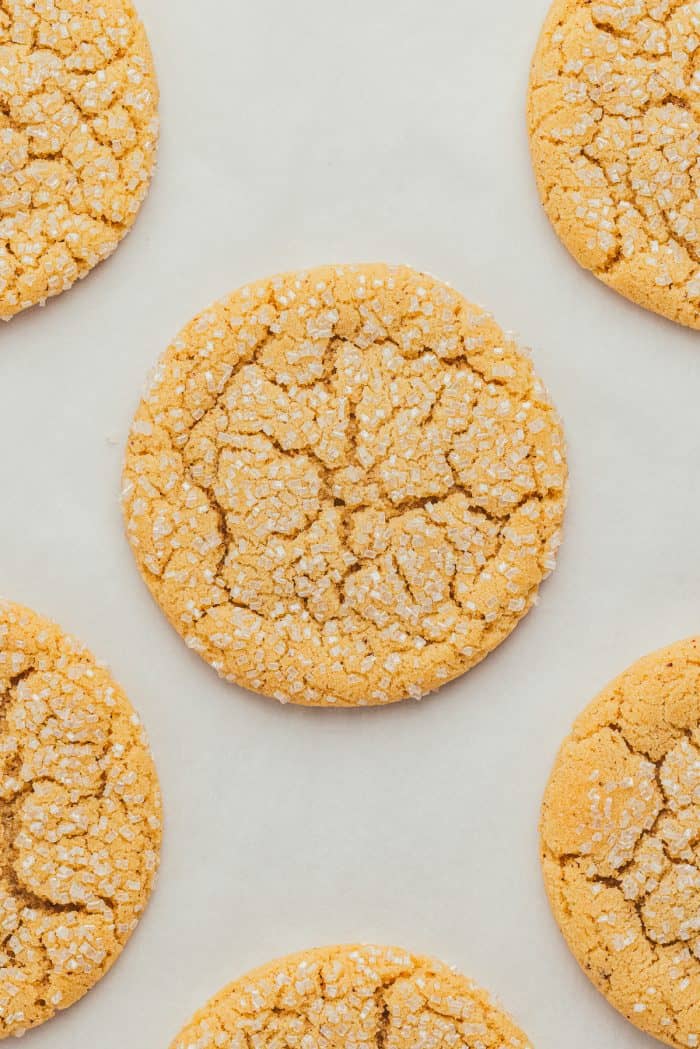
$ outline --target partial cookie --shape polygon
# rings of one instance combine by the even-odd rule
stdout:
[[[398,948],[370,946],[341,946],[313,950],[284,958],[254,971],[225,988],[201,1010],[172,1044],[171,1049],[214,1049],[219,1046],[241,1047],[255,1045],[337,1049],[353,1047],[408,1049],[532,1049],[529,1040],[488,997],[465,978],[438,961],[406,953]]]
[[[65,290],[109,255],[132,226],[149,184],[154,165],[158,131],[157,111],[158,93],[151,53],[143,26],[129,0],[5,0],[0,6],[0,319],[8,320],[20,311]]]
[[[700,97],[697,69],[700,46],[700,9],[694,0],[609,0],[554,0],[533,61],[528,113],[531,148],[542,202],[559,236],[577,260],[609,286],[644,307],[692,328],[700,328]]]
[[[126,455],[123,500],[129,538],[145,581],[177,630],[224,677],[257,692],[305,705],[380,704],[422,695],[474,666],[509,634],[535,600],[539,584],[554,566],[565,500],[566,470],[561,424],[528,358],[486,313],[434,278],[400,266],[369,265],[325,268],[279,276],[244,287],[193,320],[165,353],[133,424]]]
[[[560,752],[545,795],[541,828],[545,882],[555,916],[574,955],[604,996],[637,1027],[679,1049],[700,1045],[700,638],[694,638],[645,657],[616,679],[582,714]]]
[[[3,816],[0,861],[0,1039],[38,1025],[81,998],[112,966],[136,925],[150,893],[158,862],[160,839],[160,798],[156,774],[138,717],[113,679],[80,644],[65,635],[52,623],[21,607],[0,601],[0,808]]]

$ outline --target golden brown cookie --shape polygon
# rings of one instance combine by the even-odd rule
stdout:
[[[160,839],[160,798],[156,774],[138,717],[113,679],[80,644],[65,635],[52,623],[19,606],[0,601],[0,803],[1,815],[0,914],[0,1039],[42,1023],[80,998],[103,976],[117,958],[136,925],[150,893],[158,862]]]
[[[580,716],[560,752],[545,795],[541,828],[545,884],[558,922],[574,955],[592,980],[613,1005],[639,1028],[677,1048],[700,1045],[700,638],[692,638],[645,657],[616,679]]]
[[[689,327],[700,329],[700,102],[698,63],[700,48],[700,10],[695,0],[555,0],[546,20],[533,63],[528,111],[531,147],[541,198],[558,235],[577,260],[609,286],[643,306]]]
[[[566,469],[560,422],[528,358],[488,315],[444,284],[404,267],[369,265],[325,268],[279,276],[244,287],[193,320],[165,353],[131,428],[124,473],[124,509],[129,536],[141,573],[176,629],[223,676],[252,690],[304,705],[382,704],[428,692],[472,667],[505,638],[533,604],[540,583],[553,567],[565,501]]]
[[[65,290],[111,253],[131,227],[147,191],[154,164],[158,130],[157,112],[158,90],[147,36],[130,0],[4,0],[0,7],[0,319],[8,320],[18,312]]]
[[[225,988],[201,1009],[172,1044],[171,1049],[212,1049],[216,1047],[283,1046],[293,1049],[349,1049],[353,1047],[406,1049],[532,1049],[528,1039],[485,994],[464,977],[442,963],[394,948],[371,946],[339,946],[312,950],[281,959],[254,971]]]

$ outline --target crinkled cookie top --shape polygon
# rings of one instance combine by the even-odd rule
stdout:
[[[691,328],[700,328],[700,7],[697,0],[554,0],[534,59],[528,113],[532,152],[542,200],[560,238],[579,262],[612,288],[645,307]]]
[[[170,1049],[246,1049],[249,1045],[282,1046],[298,1049],[314,1049],[322,1045],[328,1049],[522,1049],[532,1049],[528,1039],[481,989],[443,964],[393,948],[370,946],[343,946],[313,950],[276,961],[240,979],[223,990],[200,1011],[173,1043]]]
[[[83,647],[65,635],[53,624],[18,606],[0,601],[0,811],[2,817],[0,849],[0,1039],[37,1025],[77,1000],[104,975],[124,947],[147,901],[157,869],[161,834],[159,789],[156,774],[140,722],[121,690]]]
[[[7,320],[25,308],[65,290],[111,253],[132,225],[148,187],[154,165],[158,130],[157,114],[158,90],[146,32],[129,0],[0,0],[0,319]]]
[[[639,1028],[679,1049],[700,1046],[700,639],[690,639],[642,659],[619,677],[582,714],[559,754],[545,797],[542,821],[543,862],[546,885],[556,917],[575,957],[608,1000]]]
[[[561,424],[529,360],[487,314],[435,279],[406,268],[370,265],[320,269],[268,279],[241,289],[191,322],[167,351],[131,428],[124,474],[124,508],[128,534],[142,574],[176,629],[220,674],[247,688],[287,701],[310,705],[380,704],[423,694],[472,667],[506,637],[534,602],[539,584],[553,567],[565,500],[566,470]]]

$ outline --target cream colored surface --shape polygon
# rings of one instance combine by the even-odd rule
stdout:
[[[460,974],[437,961],[413,955],[397,948],[370,946],[339,946],[312,950],[278,960],[244,976],[224,989],[200,1010],[172,1044],[171,1049],[214,1049],[218,1046],[283,1046],[295,1049],[374,1047],[389,1049],[510,1049],[532,1049],[528,1039],[486,995]]]
[[[700,490],[690,463],[700,461],[698,333],[638,308],[578,267],[555,236],[537,198],[523,113],[529,66],[549,0],[445,0],[429,9],[424,0],[331,0],[171,3],[140,0],[162,91],[158,171],[135,227],[111,258],[64,294],[0,327],[0,591],[68,626],[107,662],[144,720],[163,790],[166,830],[157,889],[120,963],[77,1005],[23,1037],[22,1049],[165,1049],[187,1018],[233,977],[306,946],[360,941],[401,945],[451,964],[497,994],[538,1049],[659,1049],[610,1006],[579,969],[552,917],[541,880],[537,827],[544,786],[558,748],[577,715],[606,682],[645,652],[698,632]],[[118,498],[124,448],[148,370],[185,321],[254,277],[330,261],[399,260],[442,276],[534,349],[537,368],[565,422],[571,486],[557,568],[541,589],[541,601],[487,660],[422,702],[335,711],[277,704],[219,679],[174,631],[144,585],[127,542]]]
[[[700,147],[700,8],[696,0],[553,0],[533,62],[528,114],[532,153],[542,201],[559,236],[579,262],[612,288],[643,306],[691,328],[700,328],[700,177],[698,163]]]
[[[563,745],[546,791],[542,819],[543,864],[546,884],[554,912],[571,949],[599,990],[638,1027],[677,1048],[700,1045],[700,659],[700,639],[693,638],[645,657],[614,681],[577,720],[572,735]]]
[[[154,164],[158,130],[157,111],[158,91],[147,36],[130,0],[4,0],[0,5],[0,319],[8,320],[17,313],[65,290],[112,252],[133,223],[149,183]]]
[[[20,1033],[49,1019],[57,1010],[69,1007],[96,983],[113,964],[133,930],[149,896],[158,863],[161,832],[159,787],[145,737],[132,707],[108,674],[84,648],[48,621],[19,606],[0,602],[0,697],[3,701],[0,728],[0,813],[2,820],[0,855],[0,1038]]]
[[[560,423],[529,360],[487,314],[435,279],[404,267],[369,266],[322,268],[253,283],[206,311],[185,328],[161,360],[131,429],[124,474],[124,509],[129,539],[146,582],[188,644],[227,678],[254,691],[304,705],[376,705],[425,694],[473,666],[506,637],[532,605],[541,579],[554,567],[567,483]]]

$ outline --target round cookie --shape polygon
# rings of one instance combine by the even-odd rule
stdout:
[[[528,119],[532,154],[542,202],[560,238],[577,260],[609,286],[640,305],[691,328],[700,328],[700,95],[698,91],[697,59],[700,48],[700,10],[693,0],[553,0],[533,62],[528,108]]]
[[[307,951],[274,962],[252,972],[225,988],[200,1010],[172,1044],[171,1049],[214,1049],[219,1046],[273,1045],[309,1049],[322,1045],[328,1049],[349,1049],[356,1046],[392,1049],[507,1049],[532,1049],[528,1040],[486,994],[445,964],[395,948],[372,946],[340,946]]]
[[[533,604],[541,580],[553,568],[565,500],[566,470],[561,424],[528,359],[488,315],[441,282],[404,267],[368,265],[324,268],[274,277],[242,288],[192,321],[165,353],[133,424],[126,454],[123,501],[129,539],[145,581],[177,630],[223,676],[251,690],[304,705],[382,704],[428,692],[472,667],[505,638]]]
[[[0,844],[0,1039],[39,1025],[83,996],[112,966],[136,925],[151,890],[157,868],[160,842],[160,798],[156,774],[141,725],[129,702],[104,668],[80,645],[52,623],[23,608],[0,601],[0,805],[2,817]]]
[[[130,0],[6,0],[0,7],[0,319],[8,320],[22,310],[65,290],[111,253],[131,227],[147,191],[154,165],[158,131],[157,110],[158,92],[148,38]]]
[[[542,859],[546,886],[554,914],[575,957],[604,996],[636,1026],[672,1046],[686,1048],[700,1045],[700,638],[689,639],[641,659],[606,688],[580,716],[560,752],[545,795],[541,825]]]

